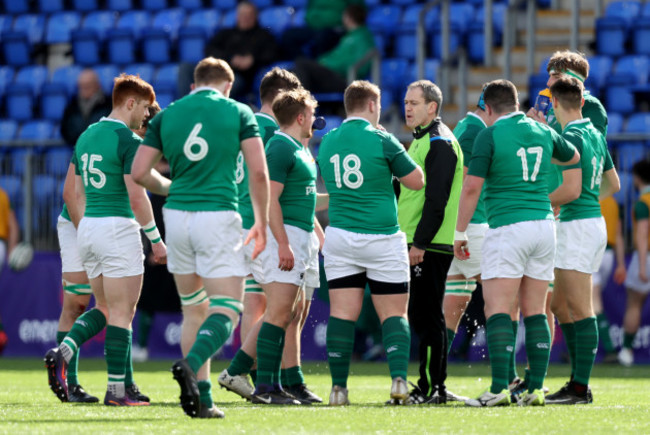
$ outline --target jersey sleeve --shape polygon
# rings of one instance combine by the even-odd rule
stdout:
[[[149,146],[157,149],[162,151],[162,143],[160,135],[161,122],[164,111],[164,109],[154,117],[148,124],[148,126],[143,143]]]
[[[492,130],[488,128],[479,133],[474,142],[472,150],[472,156],[468,166],[468,175],[471,175],[483,178],[487,178],[492,158],[494,148],[494,144],[492,134]]]
[[[577,151],[582,155],[583,148],[582,145],[582,136],[579,135],[569,130],[565,132],[562,136],[569,143],[574,146]],[[561,172],[572,169],[580,169],[582,168],[580,160],[575,164],[561,167]],[[573,157],[573,154],[570,155]]]
[[[392,173],[399,178],[406,176],[416,169],[416,164],[408,154],[405,149],[393,135],[389,134],[380,136],[382,141],[384,155],[388,163]]]
[[[260,137],[260,132],[258,124],[253,112],[249,107],[242,104],[239,105],[240,123],[240,141],[251,138],[256,137]]]
[[[563,137],[561,136],[553,130],[549,129],[550,134],[553,145],[553,150],[552,157],[555,158],[561,162],[567,162],[573,158],[576,150],[576,148]]]
[[[281,140],[272,140],[267,144],[266,155],[270,181],[271,180],[280,183],[285,184],[287,176],[292,167],[295,162],[295,155],[290,145]]]
[[[608,121],[606,112],[604,108],[600,102],[596,100],[585,99],[585,103],[583,107],[582,113],[584,118],[589,118],[591,122],[594,126],[603,136],[607,136],[607,131]]]
[[[469,161],[471,161],[474,142],[477,136],[476,129],[470,127],[465,130],[461,136],[457,138],[462,151],[463,152],[464,164],[465,167],[469,167]]]
[[[634,206],[634,214],[636,221],[641,220],[648,219],[650,216],[650,211],[647,204],[642,201],[637,201]]]

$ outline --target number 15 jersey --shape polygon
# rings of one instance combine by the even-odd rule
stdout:
[[[173,103],[154,117],[150,123],[143,144],[161,150],[170,165],[170,174],[172,182],[165,206],[167,208],[187,211],[219,211],[238,210],[237,177],[243,177],[243,159],[237,159],[241,141],[254,137],[259,137],[259,129],[251,108],[225,97],[215,89],[201,86],[188,95]]]

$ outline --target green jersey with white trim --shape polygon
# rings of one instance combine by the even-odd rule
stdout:
[[[172,209],[191,211],[217,211],[238,210],[237,180],[243,178],[244,158],[238,159],[241,141],[254,137],[259,137],[259,129],[253,113],[249,107],[223,96],[217,89],[201,86],[188,95],[173,103],[154,117],[150,123],[143,143],[160,150],[169,162],[172,181],[165,207]]]
[[[243,177],[238,177],[237,181],[239,208],[239,212],[242,218],[242,228],[249,229],[254,225],[254,211],[251,202],[248,181],[248,171],[244,161],[243,153],[240,151],[238,158],[238,168],[242,163]],[[262,138],[263,144],[266,145],[268,141],[279,127],[275,119],[266,113],[258,112],[255,116]]]
[[[599,193],[603,173],[613,168],[613,162],[608,150],[606,140],[591,123],[589,119],[580,119],[567,124],[562,135],[566,140],[575,146],[581,156],[580,162],[574,165],[561,167],[563,170],[582,168],[582,189],[579,198],[562,206],[559,218],[562,221],[593,218],[602,216],[599,200]]]
[[[472,112],[468,112],[465,118],[459,121],[453,131],[454,135],[457,139],[463,152],[464,166],[469,168],[469,162],[471,159],[474,140],[481,131],[488,127],[485,123],[479,116]],[[487,222],[484,200],[484,187],[483,189],[470,223],[475,224],[483,224]]]
[[[500,118],[491,126],[479,133],[474,144],[472,157],[467,174],[485,178],[485,202],[490,229],[523,221],[554,219],[548,194],[547,178],[552,166],[551,157],[563,162],[573,159],[575,148],[549,127],[528,118],[521,112],[513,112]]]
[[[587,91],[584,91],[584,104],[582,108],[582,114],[583,118],[589,118],[592,124],[602,135],[606,137],[607,133],[608,120],[606,111],[601,102]],[[557,133],[562,134],[562,129],[561,125],[555,116],[553,108],[551,106],[546,117],[548,125],[554,129]]]
[[[86,196],[85,217],[110,217],[114,216],[132,218],[134,217],[130,204],[128,192],[124,180],[124,175],[131,173],[132,162],[138,147],[143,140],[128,128],[124,122],[112,118],[102,117],[100,121],[88,127],[79,138],[75,147],[76,162],[75,173],[81,176]]]
[[[417,166],[397,139],[392,135],[377,129],[365,119],[353,117],[345,120],[340,127],[332,130],[323,138],[317,159],[325,185],[330,196],[329,205],[330,226],[353,232],[367,234],[393,234],[399,231],[397,216],[397,203],[392,183],[392,176],[403,177],[415,170]]]
[[[266,155],[270,180],[283,184],[283,190],[279,200],[283,215],[283,223],[295,226],[309,232],[313,231],[316,200],[316,182],[317,172],[314,159],[309,150],[292,137],[281,131],[276,131],[275,135],[269,140],[266,146]]]

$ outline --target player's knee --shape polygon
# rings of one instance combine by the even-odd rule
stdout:
[[[209,314],[222,314],[228,316],[234,325],[239,321],[239,317],[243,310],[243,304],[240,300],[225,296],[209,296]]]
[[[191,309],[195,307],[198,307],[204,304],[208,301],[208,297],[206,292],[204,288],[197,289],[198,290],[187,295],[180,295],[181,305],[184,311],[186,307]]]

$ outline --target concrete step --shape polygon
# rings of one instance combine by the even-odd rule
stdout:
[[[570,43],[571,33],[570,29],[537,29],[535,33],[536,37],[536,48],[547,46],[566,48]],[[582,46],[586,46],[596,38],[593,29],[580,29],[578,36],[578,43]],[[520,41],[525,41],[528,31],[524,30],[519,33]]]
[[[562,30],[571,28],[572,20],[572,15],[570,9],[562,9],[558,10],[537,10],[537,29],[557,29]],[[593,9],[591,10],[581,10],[579,18],[579,27],[585,29],[593,29],[595,25],[595,17]]]
[[[506,77],[501,67],[470,67],[468,74],[468,87],[481,87],[485,83],[497,79]],[[511,81],[517,86],[521,86],[528,83],[528,76],[524,67],[513,67],[511,78]]]

